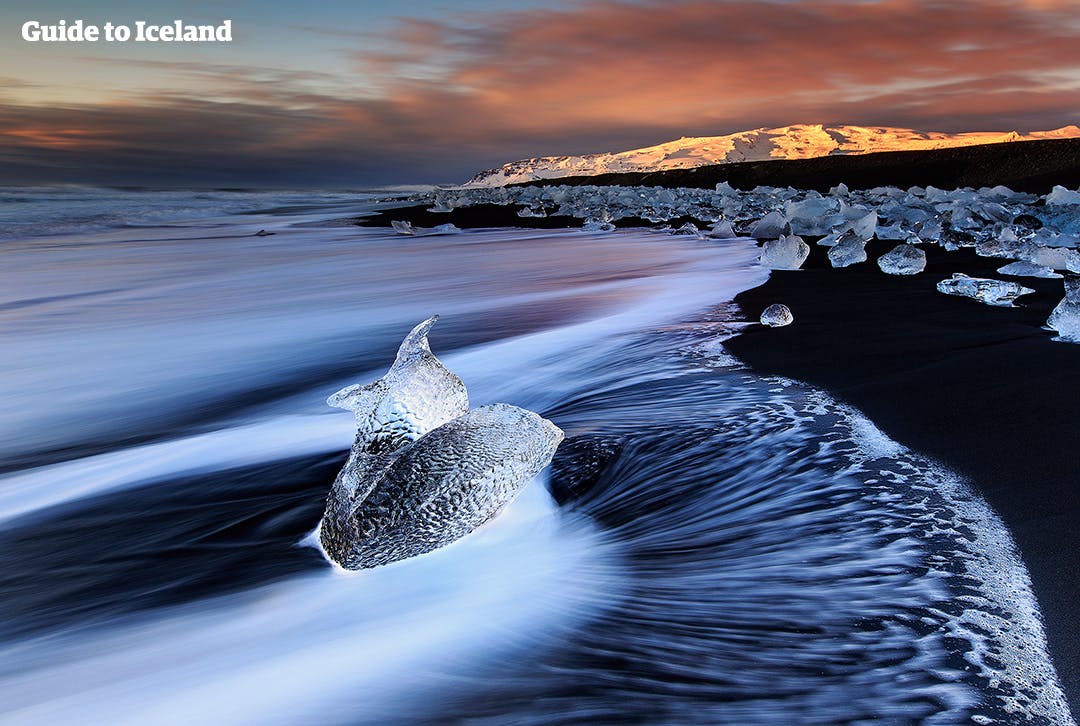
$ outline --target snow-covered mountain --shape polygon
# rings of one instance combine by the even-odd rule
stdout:
[[[875,152],[925,150],[1015,141],[1080,137],[1080,127],[1070,125],[1055,130],[1020,134],[1016,132],[977,132],[954,134],[885,127],[805,125],[801,124],[778,128],[749,130],[724,136],[684,138],[641,149],[576,156],[559,156],[532,158],[508,163],[499,168],[480,172],[465,184],[470,187],[488,187],[570,176],[677,169],[716,164],[777,159],[803,159],[831,155],[862,154]]]

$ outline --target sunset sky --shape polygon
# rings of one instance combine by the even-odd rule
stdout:
[[[359,186],[364,184],[461,181],[477,170],[526,156],[621,150],[690,135],[715,135],[764,126],[813,123],[907,126],[927,130],[1042,130],[1080,122],[1080,0],[1038,0],[926,2],[922,0],[620,1],[363,0],[188,2],[7,0],[0,11],[0,184],[83,183],[225,186]],[[61,18],[96,24],[147,22],[233,23],[234,42],[226,44],[136,43],[27,43],[19,36],[25,20],[55,23]]]

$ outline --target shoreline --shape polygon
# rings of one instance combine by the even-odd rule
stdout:
[[[830,268],[823,247],[813,245],[804,270],[771,272],[767,283],[737,295],[735,301],[751,321],[770,303],[781,302],[792,308],[795,323],[775,330],[752,324],[723,345],[757,373],[789,377],[821,388],[859,410],[893,440],[958,472],[989,504],[1009,529],[1029,574],[1043,616],[1048,645],[1063,690],[1074,714],[1080,707],[1080,626],[1075,619],[1075,603],[1080,587],[1080,490],[1076,486],[1080,450],[1075,422],[1075,402],[1080,400],[1080,346],[1056,341],[1042,326],[1061,294],[1061,280],[999,277],[994,271],[1008,260],[977,257],[970,248],[948,253],[928,245],[926,272],[903,278],[881,273],[874,260],[894,243],[870,242],[867,262],[844,269]],[[1019,280],[1037,293],[1022,297],[1017,308],[998,308],[936,292],[934,284],[954,272]]]
[[[832,269],[824,248],[811,242],[811,255],[799,271],[771,271],[766,283],[738,294],[734,300],[751,322],[771,303],[785,303],[794,312],[795,324],[774,329],[751,323],[723,346],[758,374],[789,377],[820,388],[863,413],[890,438],[960,474],[1007,526],[1029,575],[1042,614],[1049,650],[1071,711],[1080,713],[1080,625],[1074,615],[1080,584],[1080,489],[1076,486],[1080,460],[1080,442],[1073,419],[1080,396],[1080,345],[1055,341],[1043,325],[1062,295],[1062,280],[1000,276],[995,271],[1010,260],[979,257],[968,247],[950,253],[935,245],[921,245],[928,257],[926,271],[910,277],[884,274],[875,259],[898,243],[874,240],[867,244],[868,261],[846,268]],[[580,227],[582,221],[571,217],[517,218],[515,207],[488,204],[435,214],[418,205],[387,210],[357,222],[366,226],[388,226],[391,218],[426,226],[451,221],[464,228],[511,226],[535,228]],[[1016,308],[995,307],[937,292],[935,284],[955,272],[1017,281],[1037,292],[1021,297]],[[624,218],[619,227],[662,225]]]

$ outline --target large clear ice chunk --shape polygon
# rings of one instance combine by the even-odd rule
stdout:
[[[1064,281],[1065,291],[1065,296],[1052,312],[1047,321],[1047,326],[1059,332],[1058,340],[1075,343],[1080,343],[1080,276],[1069,275]]]
[[[952,278],[938,282],[936,287],[938,291],[948,295],[963,296],[994,306],[1011,307],[1014,300],[1021,295],[1034,293],[1034,290],[1012,282],[970,277],[962,273],[954,273]]]
[[[895,275],[913,275],[922,272],[926,266],[927,259],[924,251],[909,244],[901,244],[879,257],[876,263],[884,273]]]
[[[759,258],[760,263],[767,268],[775,270],[798,270],[806,260],[810,252],[810,248],[801,237],[794,235],[784,235],[777,239],[764,242],[762,251]]]
[[[320,542],[329,559],[347,569],[370,568],[428,552],[462,537],[497,515],[550,460],[563,437],[562,430],[533,412],[502,403],[469,410],[465,384],[432,354],[426,337],[438,316],[421,323],[405,338],[388,373],[371,384],[350,386],[329,397],[328,404],[355,412],[358,432],[348,459],[331,488],[319,532]]]

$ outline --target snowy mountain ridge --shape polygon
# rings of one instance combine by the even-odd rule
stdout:
[[[926,132],[903,128],[800,124],[770,129],[764,128],[711,137],[685,137],[653,146],[625,151],[580,155],[539,157],[512,162],[475,174],[464,187],[492,187],[561,177],[610,173],[658,171],[727,163],[787,159],[805,159],[831,155],[848,155],[892,151],[914,151],[1029,140],[1075,138],[1080,137],[1080,128],[1072,125],[1053,130],[1022,134],[1015,132],[976,132],[960,133]]]

